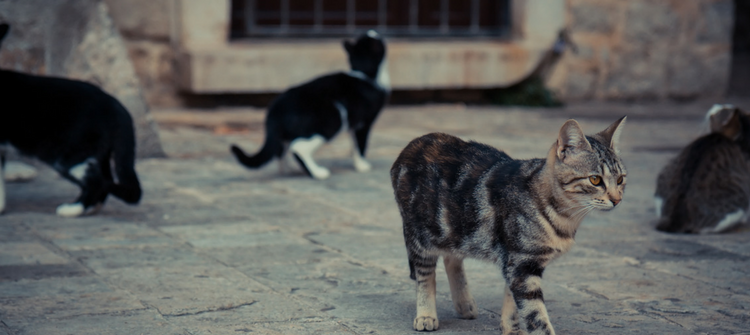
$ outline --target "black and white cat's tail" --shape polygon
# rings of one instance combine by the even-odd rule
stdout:
[[[119,134],[119,138],[115,140],[112,158],[115,164],[114,172],[117,177],[117,182],[110,185],[109,189],[109,193],[129,204],[135,204],[140,201],[142,194],[142,190],[134,167],[135,163],[135,137],[133,131],[124,131]],[[118,102],[118,107],[124,109]],[[126,111],[125,115],[129,115]]]
[[[257,168],[267,163],[275,156],[280,156],[282,149],[282,144],[279,138],[271,129],[267,129],[267,133],[264,145],[260,152],[259,152],[253,156],[248,156],[240,147],[235,144],[231,145],[231,151],[233,154],[241,164],[249,168]]]

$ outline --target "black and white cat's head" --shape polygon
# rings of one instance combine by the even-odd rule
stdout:
[[[380,35],[373,30],[370,30],[361,36],[353,43],[349,40],[344,40],[343,45],[348,55],[350,65],[352,71],[362,73],[370,79],[376,80],[379,85],[387,89],[390,88],[390,82],[388,76],[386,60],[386,46],[384,41]]]
[[[10,29],[10,26],[7,24],[3,23],[1,24],[0,25],[0,47],[2,46],[2,42],[5,37]]]

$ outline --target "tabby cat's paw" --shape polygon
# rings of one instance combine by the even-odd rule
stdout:
[[[414,319],[413,326],[415,330],[420,331],[433,331],[438,329],[439,323],[437,317],[427,316],[419,316]]]
[[[478,312],[476,304],[474,300],[470,300],[462,302],[459,303],[455,303],[454,306],[456,310],[462,318],[467,319],[474,319],[478,316]]]

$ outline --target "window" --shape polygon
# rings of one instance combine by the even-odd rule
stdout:
[[[510,25],[510,0],[261,0],[232,0],[231,38],[261,37],[335,37],[350,36],[373,28],[385,36],[411,37],[445,37],[474,36],[503,37],[508,34]]]

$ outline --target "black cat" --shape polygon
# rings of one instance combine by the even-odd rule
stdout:
[[[270,106],[266,120],[266,136],[265,143],[261,151],[252,157],[248,156],[236,145],[231,145],[231,151],[241,163],[247,167],[254,168],[260,167],[276,156],[283,165],[283,156],[288,148],[309,176],[318,179],[324,179],[330,176],[329,170],[316,164],[311,156],[318,148],[341,132],[348,129],[352,134],[356,149],[353,153],[354,166],[357,171],[367,171],[372,167],[364,158],[368,137],[371,127],[386,101],[390,87],[385,58],[386,48],[382,38],[374,31],[370,31],[358,38],[354,44],[347,40],[343,44],[348,54],[352,71],[348,73],[335,73],[320,77],[302,85],[291,88],[279,96]]]
[[[135,139],[132,119],[127,110],[114,98],[95,86],[84,82],[58,78],[31,75],[0,69],[0,91],[2,95],[0,114],[0,148],[4,145],[11,145],[24,155],[34,157],[48,164],[65,178],[81,187],[82,192],[74,203],[60,205],[57,209],[57,214],[63,216],[77,216],[89,212],[102,204],[110,193],[128,203],[135,204],[140,200],[142,191],[134,168],[135,152]],[[0,212],[5,208],[5,200],[2,173],[5,157],[0,149],[0,194]],[[6,24],[0,24],[0,43],[11,28]],[[114,163],[115,180],[112,174],[111,159]]]

